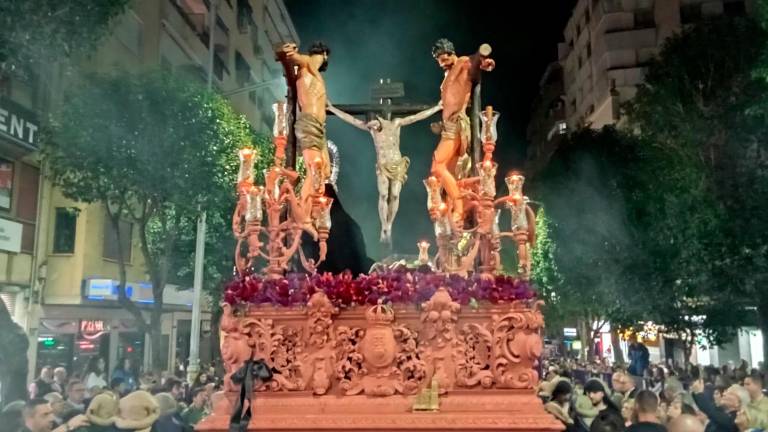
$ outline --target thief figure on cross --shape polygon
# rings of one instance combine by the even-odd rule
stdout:
[[[440,110],[441,104],[406,117],[391,119],[391,113],[385,114],[387,119],[378,115],[372,120],[365,122],[335,107],[327,101],[327,109],[343,121],[363,130],[369,131],[372,136],[377,156],[376,172],[379,197],[378,204],[378,210],[381,224],[380,243],[391,245],[392,226],[399,206],[399,198],[400,192],[407,178],[407,171],[410,164],[409,158],[401,155],[400,148],[400,135],[401,127],[426,119]]]

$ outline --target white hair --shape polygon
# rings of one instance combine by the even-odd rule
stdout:
[[[734,393],[739,399],[741,404],[741,409],[745,409],[750,404],[751,399],[747,390],[742,386],[737,384],[733,384],[725,391]]]

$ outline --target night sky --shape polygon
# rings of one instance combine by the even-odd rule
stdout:
[[[453,41],[459,55],[473,54],[481,43],[490,43],[497,66],[495,71],[484,74],[482,102],[500,112],[499,135],[495,156],[500,165],[499,176],[522,165],[526,152],[525,131],[532,102],[538,91],[538,82],[548,63],[557,59],[557,43],[562,40],[562,32],[575,0],[504,1],[510,12],[500,13],[499,2],[475,2],[464,0],[285,0],[299,35],[303,53],[314,40],[323,40],[332,50],[325,76],[329,98],[334,104],[370,103],[370,87],[381,77],[405,83],[405,101],[430,104],[438,102],[442,72],[431,56],[431,46],[437,38],[445,37]],[[370,135],[330,116],[328,122],[328,138],[338,145],[341,157],[339,195],[346,209],[362,227],[369,256],[378,259],[387,254],[378,244],[379,226],[375,169],[375,152]],[[439,120],[439,112],[433,118],[404,128],[401,137],[401,152],[412,159],[407,181],[401,195],[401,206],[393,227],[394,252],[405,254],[417,254],[416,242],[423,237],[433,242],[433,229],[426,210],[426,194],[422,180],[428,176],[432,153],[439,139],[429,129],[430,122]]]

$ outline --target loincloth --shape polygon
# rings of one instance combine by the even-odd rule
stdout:
[[[312,150],[320,152],[323,163],[323,174],[326,179],[330,174],[330,160],[325,133],[325,124],[318,119],[314,115],[300,111],[294,125],[294,129],[298,146],[301,151]],[[311,161],[305,161],[305,165],[311,163]]]
[[[460,139],[459,155],[465,154],[469,148],[471,132],[470,118],[463,112],[458,112],[450,117],[449,119],[443,121],[441,137],[447,139],[454,140],[458,138]]]
[[[382,174],[390,180],[400,182],[402,185],[407,179],[407,171],[411,162],[408,157],[401,157],[398,161],[384,164],[377,163],[377,173]]]

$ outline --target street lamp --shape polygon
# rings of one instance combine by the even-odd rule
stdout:
[[[189,363],[187,369],[187,381],[192,384],[200,371],[199,349],[200,335],[203,275],[205,250],[206,224],[206,212],[201,209],[197,225],[193,285],[194,296],[193,300],[189,354]],[[213,88],[214,46],[214,40],[218,0],[211,0],[209,12],[209,52],[207,82],[207,87],[210,92]],[[282,78],[254,84],[241,88],[222,93],[222,96],[227,97],[244,92],[256,90],[284,82]]]

